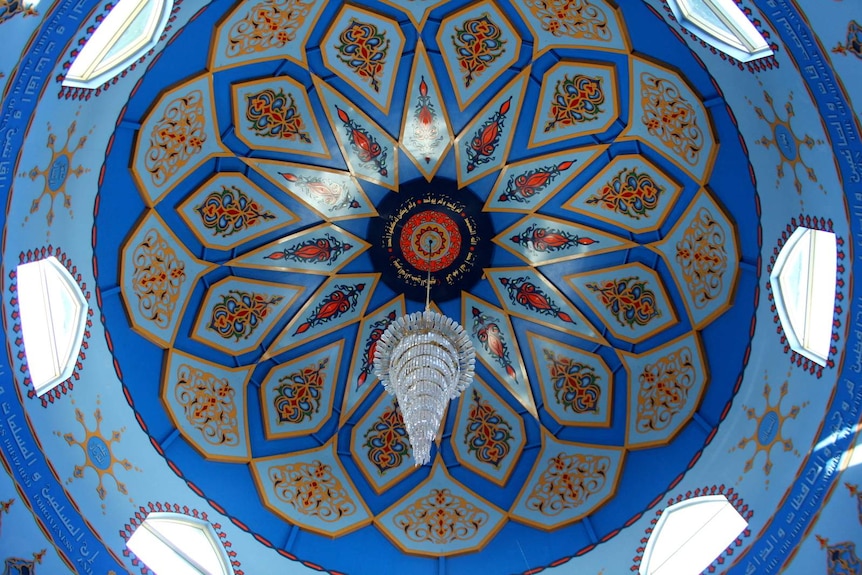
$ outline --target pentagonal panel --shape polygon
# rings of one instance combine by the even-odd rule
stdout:
[[[693,332],[644,355],[636,356],[620,352],[629,376],[629,408],[627,438],[627,447],[632,448],[650,447],[667,443],[690,419],[699,405],[708,377],[701,350],[699,337]]]
[[[387,393],[383,393],[368,412],[361,418],[353,428],[351,439],[355,457],[352,459],[377,493],[384,493],[387,488],[396,483],[417,469],[414,464],[412,448],[397,402],[393,396]]]
[[[651,231],[660,228],[683,188],[659,168],[639,155],[621,155],[616,157],[570,199],[564,207],[571,210],[612,224],[635,233]]]
[[[531,473],[510,513],[514,519],[545,530],[550,530],[576,521],[588,515],[613,496],[622,467],[625,451],[620,448],[598,447],[561,441],[543,431],[542,448]]]
[[[197,316],[191,337],[233,356],[248,352],[259,346],[272,327],[303,290],[294,286],[238,278],[231,276],[211,286],[208,290]]]
[[[608,3],[601,0],[579,0],[564,2],[547,2],[540,0],[512,0],[514,4],[530,28],[534,39],[534,52],[537,56],[549,50],[556,48],[570,49],[579,47],[591,49],[615,50],[624,52],[629,49],[624,26],[615,9]]]
[[[291,437],[313,433],[322,426],[331,414],[343,352],[343,339],[323,348],[282,364],[268,373],[260,387],[261,405],[267,439]]]
[[[250,240],[272,231],[296,222],[298,218],[290,211],[277,202],[242,174],[219,173],[215,175],[196,190],[178,207],[179,213],[200,241],[207,247],[224,250],[232,249]]]
[[[477,376],[471,385],[464,393],[460,399],[451,438],[451,442],[458,461],[478,474],[500,485],[505,485],[517,462],[526,440],[522,418]]]
[[[632,58],[632,77],[630,125],[626,132],[626,136],[634,136],[642,138],[695,178],[701,180],[707,177],[711,168],[716,146],[710,119],[700,99],[678,74],[638,58]]]
[[[611,65],[569,61],[562,61],[553,66],[544,76],[530,139],[530,147],[540,146],[580,136],[603,133],[617,120],[621,111],[615,67]]]
[[[567,280],[601,319],[615,337],[628,341],[635,342],[641,341],[676,323],[677,318],[663,282],[656,272],[639,263],[634,263],[583,274],[567,276]]]
[[[333,537],[347,533],[368,524],[372,518],[368,509],[356,490],[337,457],[334,440],[321,447],[288,455],[254,459],[251,467],[261,499],[269,509],[289,522],[314,532]]]
[[[528,332],[531,353],[543,399],[543,406],[560,424],[581,426],[606,427],[611,424],[612,399],[614,388],[613,375],[603,360],[599,356],[548,338]]]
[[[444,62],[459,105],[462,110],[487,87],[517,61],[521,44],[520,36],[496,5],[486,0],[471,5],[459,12],[444,19],[437,35],[438,48],[444,57]]]
[[[192,289],[200,275],[206,270],[207,266],[195,258],[164,224],[155,212],[150,211],[124,246],[122,254],[121,282],[127,312],[133,326],[146,337],[155,341],[166,347],[170,345]]]
[[[250,148],[293,153],[314,157],[329,158],[330,154],[321,134],[321,130],[307,94],[309,89],[286,75],[233,85],[232,93],[233,121],[237,136]]]
[[[132,171],[144,200],[150,206],[154,205],[178,182],[212,156],[226,152],[220,142],[213,104],[211,78],[204,75],[164,93],[142,122],[138,133],[133,156]]]
[[[674,276],[682,294],[695,327],[700,328],[725,310],[731,303],[738,271],[739,251],[737,246],[735,228],[722,210],[711,197],[707,191],[702,189],[669,235],[657,245]]]
[[[167,361],[161,391],[161,398],[172,420],[184,438],[206,457],[222,461],[247,460],[250,455],[250,446],[248,440],[248,421],[246,415],[246,384],[251,374],[252,368],[231,369],[172,350]]]
[[[389,107],[404,44],[404,36],[398,23],[379,14],[355,6],[345,5],[334,19],[321,44],[321,55],[326,66],[349,85],[361,93],[385,113],[389,113]]]
[[[403,551],[435,556],[444,556],[458,554],[479,549],[504,525],[506,516],[503,511],[466,488],[451,477],[439,457],[435,462],[431,473],[427,479],[376,518],[377,525],[388,538]],[[428,526],[428,517],[433,517],[433,529]]]

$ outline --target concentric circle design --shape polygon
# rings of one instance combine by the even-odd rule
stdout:
[[[437,210],[426,210],[413,215],[407,221],[401,231],[399,247],[407,262],[416,269],[437,272],[452,266],[460,252],[462,238],[458,226],[448,214]]]

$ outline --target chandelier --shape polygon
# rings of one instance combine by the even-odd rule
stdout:
[[[391,323],[378,341],[374,357],[375,373],[387,391],[397,399],[413,453],[415,467],[429,463],[431,446],[437,436],[445,409],[449,401],[458,397],[471,384],[474,374],[475,350],[466,332],[459,323],[430,309],[431,268],[430,261],[434,239],[429,237],[425,309],[398,318]]]

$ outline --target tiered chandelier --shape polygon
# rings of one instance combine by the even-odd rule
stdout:
[[[468,335],[459,323],[430,309],[431,270],[430,259],[434,240],[429,238],[425,310],[399,317],[390,324],[377,343],[374,359],[375,373],[387,391],[397,399],[413,452],[415,467],[429,463],[431,446],[438,434],[444,411],[449,401],[460,396],[474,378],[475,350]]]

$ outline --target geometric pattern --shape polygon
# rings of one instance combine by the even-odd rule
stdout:
[[[666,443],[687,423],[696,410],[709,378],[703,358],[699,340],[695,333],[690,333],[647,353],[637,356],[620,352],[629,377],[629,408],[627,438],[627,448],[634,449],[652,447]]]

